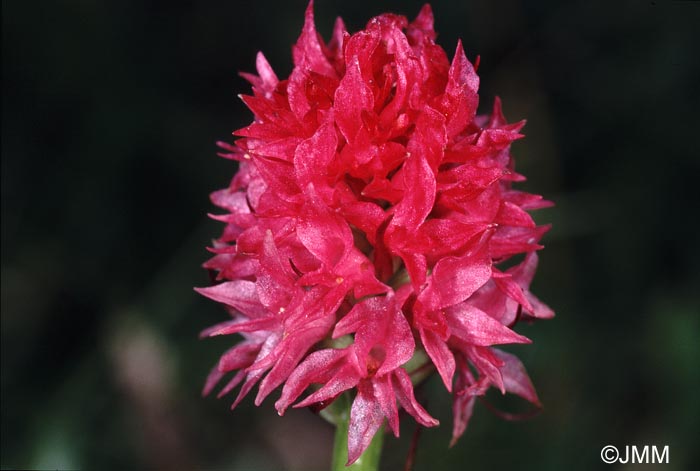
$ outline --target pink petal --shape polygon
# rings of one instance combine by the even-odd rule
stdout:
[[[342,54],[345,36],[348,35],[343,19],[339,17],[335,21],[331,39],[327,46],[327,56],[332,61],[335,68],[341,75],[345,72],[341,69],[344,65]]]
[[[535,223],[530,215],[518,206],[508,201],[504,201],[495,220],[495,222],[502,225],[506,225],[522,227],[528,227],[530,228],[535,227]]]
[[[372,382],[366,380],[360,382],[357,387],[358,391],[351,407],[348,435],[348,461],[346,466],[350,465],[358,459],[371,442],[375,434],[382,424],[384,419],[384,415],[374,394]]]
[[[346,73],[336,91],[334,106],[336,112],[335,119],[339,129],[348,142],[353,142],[362,124],[361,114],[374,108],[374,98],[371,90],[364,81],[360,69],[360,64],[356,55],[347,66]]]
[[[261,303],[274,313],[278,313],[282,309],[288,304],[295,290],[294,276],[288,260],[283,260],[278,251],[271,231],[267,231],[263,243],[262,252],[259,257],[260,261],[260,269],[257,275],[256,290]]]
[[[415,229],[423,222],[432,209],[435,197],[435,177],[425,157],[421,154],[411,154],[406,160],[403,167],[404,185],[405,190],[403,198],[395,208],[394,217],[391,224],[405,227],[409,229]]]
[[[417,422],[426,427],[430,427],[439,425],[439,421],[431,416],[416,400],[414,394],[411,380],[407,372],[401,368],[393,372],[393,381],[394,389],[397,398],[402,407],[411,415],[415,418]]]
[[[356,369],[349,365],[343,365],[337,370],[336,374],[325,382],[321,388],[294,406],[295,408],[306,407],[315,403],[319,403],[336,397],[343,392],[356,386],[361,378]]]
[[[268,62],[262,52],[258,52],[256,59],[256,68],[258,72],[260,78],[262,82],[262,89],[267,92],[272,92],[276,87],[279,81],[277,76]]]
[[[496,354],[492,348],[469,345],[465,345],[466,347],[464,350],[477,371],[480,377],[485,377],[505,395],[505,387],[501,369],[505,363]]]
[[[421,9],[418,15],[409,26],[407,34],[411,34],[412,30],[418,30],[430,40],[434,40],[436,38],[436,34],[434,30],[434,16],[430,4],[425,4]]]
[[[245,381],[231,407],[232,410],[237,407],[239,403],[243,400],[254,386],[262,377],[266,373],[266,368],[248,370]],[[269,356],[275,346],[279,343],[280,337],[280,333],[273,333],[267,337],[262,345],[257,357],[256,358],[256,363],[257,363]]]
[[[448,392],[452,392],[452,382],[455,370],[455,361],[454,356],[447,346],[444,340],[430,330],[420,329],[420,334],[423,345],[426,351],[436,368]]]
[[[375,371],[377,376],[381,376],[390,372],[409,361],[413,355],[415,346],[411,329],[402,312],[396,304],[394,296],[390,295],[373,297],[359,303],[337,323],[332,336],[335,338],[355,332],[355,341],[353,348],[357,355],[360,366],[363,370],[367,369],[367,357],[373,353],[381,358],[374,357],[369,360],[379,362],[378,367]]]
[[[447,140],[445,124],[445,116],[438,110],[425,106],[415,123],[415,129],[408,144],[407,149],[411,154],[420,154],[427,162],[434,173],[437,173],[437,169],[443,158]],[[417,188],[415,187],[407,186],[407,188]]]
[[[334,267],[353,244],[352,233],[346,221],[341,218],[338,214],[330,210],[316,195],[312,185],[306,191],[310,196],[305,205],[303,217],[297,226],[296,232],[300,242],[327,267]]]
[[[319,39],[319,35],[315,29],[313,7],[313,0],[310,0],[305,13],[305,22],[300,36],[292,51],[293,53],[294,64],[296,68],[313,70],[313,71],[323,75],[335,76],[335,71],[324,54],[322,45]]]
[[[246,376],[246,372],[243,370],[239,370],[231,379],[219,392],[217,395],[217,400],[223,397],[233,390]]]
[[[294,156],[294,165],[296,172],[297,181],[300,188],[305,189],[311,182],[317,190],[318,189],[328,186],[329,182],[328,168],[336,153],[337,141],[337,137],[335,129],[332,124],[328,123],[320,127],[312,137],[302,142],[296,149]]]
[[[465,302],[447,309],[446,311],[448,323],[452,331],[453,335],[473,345],[486,346],[497,344],[524,343],[532,343],[529,339],[516,333],[489,316],[489,315]]]
[[[276,409],[281,416],[285,411],[304,391],[310,385],[316,383],[325,384],[333,377],[334,371],[339,360],[343,358],[346,352],[340,349],[324,349],[309,354],[294,370],[285,383],[281,396],[275,404]]]
[[[210,337],[224,335],[229,335],[234,333],[249,332],[272,330],[279,326],[279,321],[274,317],[262,317],[255,319],[246,321],[242,320],[227,321],[216,325],[204,330],[200,335],[200,337]]]
[[[526,291],[527,298],[530,302],[532,309],[531,313],[532,317],[540,319],[552,319],[555,315],[554,311],[548,306],[540,301],[537,297],[528,291]]]
[[[515,394],[525,399],[541,408],[541,404],[530,379],[523,365],[517,357],[501,350],[493,348],[493,353],[505,363],[501,368],[505,389],[507,392]]]
[[[452,436],[449,447],[453,447],[465,431],[472,415],[476,397],[472,395],[468,395],[464,394],[460,395],[454,394],[452,407],[453,415],[453,425]]]
[[[195,288],[195,291],[209,298],[235,308],[245,315],[253,318],[267,316],[268,312],[260,302],[258,298],[255,283],[243,280],[236,280],[204,288]]]
[[[261,383],[255,401],[255,405],[260,405],[266,396],[286,380],[312,346],[324,338],[331,328],[334,318],[326,317],[315,320],[288,332],[270,354],[275,361],[274,365],[268,374]],[[260,366],[254,365],[250,368],[256,368]],[[260,364],[267,365],[266,361]]]
[[[225,352],[219,360],[218,368],[223,373],[247,367],[252,364],[260,350],[261,345],[256,343],[241,343]]]
[[[202,396],[206,396],[209,395],[223,377],[224,373],[220,371],[217,364],[210,372],[205,382],[205,385],[202,391]]]
[[[290,108],[297,120],[301,122],[305,120],[307,114],[311,109],[311,104],[306,93],[306,85],[309,80],[309,76],[307,68],[300,66],[294,68],[287,82],[287,91]]]
[[[494,276],[494,281],[499,289],[504,292],[507,296],[521,305],[528,311],[532,311],[533,309],[522,288],[509,274],[500,274],[504,276]],[[494,275],[496,274],[496,270],[494,270]]]
[[[240,254],[219,254],[210,259],[202,265],[206,269],[218,271],[217,280],[228,279],[246,278],[254,275],[259,268],[257,260],[251,258]]]
[[[396,398],[392,383],[392,375],[376,376],[373,381],[375,396],[379,404],[383,414],[387,419],[387,421],[395,437],[399,437],[399,418]]]
[[[492,272],[490,258],[483,246],[460,257],[445,257],[436,263],[427,291],[432,290],[439,294],[439,308],[451,306],[465,300],[490,279]]]
[[[451,138],[461,132],[474,117],[478,104],[478,96],[479,78],[472,65],[467,59],[460,39],[448,75],[448,80],[442,104],[443,110],[449,117],[446,124],[448,137]]]

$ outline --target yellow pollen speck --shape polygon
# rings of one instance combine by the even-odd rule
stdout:
[[[251,158],[250,154],[246,153],[243,156],[244,159],[250,160]]]
[[[343,277],[337,277],[336,279],[336,283],[339,284],[340,284],[344,281]]]

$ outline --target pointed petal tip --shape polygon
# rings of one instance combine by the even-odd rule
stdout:
[[[309,0],[309,1],[305,10],[305,23],[310,21],[312,25],[312,26],[316,26],[313,24],[314,20],[314,0]]]
[[[240,392],[239,394],[231,405],[230,408],[231,412],[232,411],[238,406],[245,396],[246,395],[241,396]]]
[[[416,19],[427,19],[431,24],[434,20],[434,16],[432,8],[430,4],[431,3],[425,3],[421,8],[421,9],[418,14]]]

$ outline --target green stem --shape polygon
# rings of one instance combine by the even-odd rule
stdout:
[[[337,415],[336,429],[332,462],[332,471],[376,471],[378,470],[384,436],[383,427],[379,428],[368,447],[360,457],[349,467],[345,466],[348,459],[348,432],[350,409],[351,402],[344,396],[337,399],[336,402],[343,401],[343,411]]]

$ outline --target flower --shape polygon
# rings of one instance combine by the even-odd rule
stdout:
[[[240,96],[256,117],[251,124],[235,132],[235,144],[219,143],[223,157],[238,161],[239,168],[229,186],[212,194],[212,202],[226,213],[211,216],[226,226],[210,250],[216,255],[203,265],[216,273],[217,284],[197,291],[227,307],[232,319],[203,331],[203,337],[239,333],[244,339],[224,354],[206,382],[204,393],[208,395],[226,374],[234,374],[218,395],[225,395],[242,382],[234,407],[258,384],[256,406],[282,384],[281,396],[275,405],[281,415],[290,406],[327,405],[346,391],[354,392],[348,436],[349,464],[359,457],[383,422],[398,436],[399,406],[425,427],[439,424],[415,399],[413,383],[433,367],[453,396],[453,443],[465,430],[476,398],[492,386],[540,405],[537,395],[519,359],[492,346],[531,342],[511,329],[519,319],[549,319],[554,313],[528,290],[536,268],[540,239],[549,226],[536,226],[527,211],[550,205],[539,196],[512,189],[512,184],[525,179],[515,171],[509,145],[518,138],[524,123],[507,124],[497,98],[490,116],[477,115],[479,77],[459,42],[451,62],[436,40],[431,9],[427,4],[410,24],[404,16],[385,14],[371,19],[364,30],[350,35],[339,18],[327,45],[315,30],[312,7],[309,3],[302,33],[293,49],[294,69],[286,80],[279,79],[261,52],[256,58],[257,74],[241,74],[252,83],[252,95]],[[295,404],[306,390],[311,393]]]

